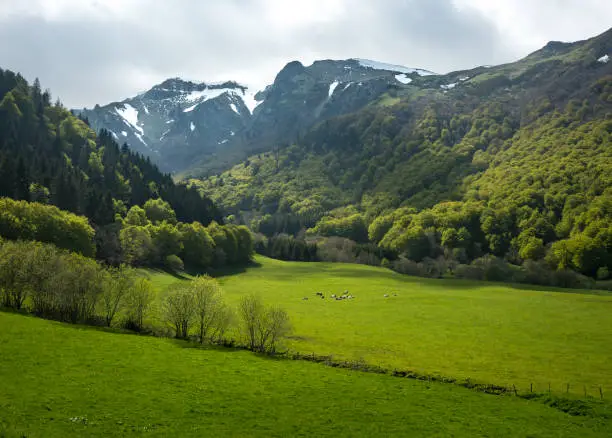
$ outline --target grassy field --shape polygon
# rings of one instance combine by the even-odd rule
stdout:
[[[599,386],[612,398],[612,294],[548,289],[536,290],[531,287],[448,280],[433,280],[403,276],[384,269],[356,265],[285,262],[257,257],[258,266],[237,275],[228,275],[220,279],[230,303],[236,303],[243,294],[254,292],[267,302],[280,304],[290,313],[295,329],[287,347],[304,353],[331,354],[340,359],[362,359],[372,364],[477,381],[512,386],[525,390],[533,383],[535,391],[548,391],[548,384],[556,392],[565,392],[569,382],[571,393],[584,395],[585,385],[588,394],[599,397]],[[157,273],[153,278],[161,290],[176,278]],[[356,298],[349,301],[336,301],[328,298],[333,293],[339,294],[348,289]],[[315,297],[317,291],[325,292],[326,300]]]
[[[0,436],[56,437],[95,436],[336,436],[532,436],[582,437],[605,436],[610,432],[610,422],[599,418],[570,416],[540,403],[509,396],[492,396],[445,384],[434,384],[382,375],[353,372],[300,361],[274,360],[243,351],[193,348],[192,344],[167,339],[110,333],[92,328],[68,325],[0,311]]]

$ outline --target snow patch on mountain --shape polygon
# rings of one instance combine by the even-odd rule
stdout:
[[[329,87],[328,97],[332,98],[331,97],[333,94],[335,90],[339,84],[339,82],[338,81],[334,81]]]
[[[231,102],[230,107],[236,114],[240,115],[240,113],[237,108],[235,104]]]
[[[409,68],[399,65],[389,64],[371,60],[358,58],[354,58],[362,67],[371,68],[379,70],[383,70],[402,73],[408,74],[415,73],[419,74],[421,76],[435,75],[437,74],[430,71],[419,69]]]
[[[245,105],[252,115],[256,107],[263,103],[263,100],[259,101],[254,97],[256,93],[252,93],[246,91],[238,95],[242,100]]]
[[[120,106],[115,107],[115,110],[118,115],[122,117],[127,124],[139,132],[141,136],[144,135],[144,131],[142,127],[138,126],[138,110],[129,104],[127,103],[122,104],[123,108],[118,107]]]
[[[234,91],[234,89],[228,88],[221,88],[215,89],[205,88],[207,89],[196,91],[192,91],[183,98],[188,102],[203,101],[216,98],[225,93]]]
[[[148,144],[144,141],[142,134],[138,133],[135,133],[135,135],[144,145],[148,147]]]
[[[201,102],[199,102],[183,110],[184,113],[190,112],[194,110]]]
[[[611,57],[607,54],[598,59],[597,61],[604,64],[609,62],[610,58]]]
[[[404,73],[403,73],[395,76],[395,79],[401,83],[404,84],[408,84],[412,82],[412,79],[409,77]]]
[[[192,120],[190,123],[190,130],[193,132],[196,128],[195,124],[194,124]]]
[[[457,83],[452,83],[450,84],[444,85],[440,85],[441,88],[445,90],[449,90],[455,88],[457,85]]]

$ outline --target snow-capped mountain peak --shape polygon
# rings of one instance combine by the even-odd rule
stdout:
[[[357,61],[362,67],[401,73],[407,74],[416,73],[421,76],[426,76],[435,75],[437,74],[427,70],[413,68],[409,68],[404,66],[385,63],[366,59],[356,58],[351,59]]]
[[[234,81],[228,81],[212,83],[191,81],[178,78],[169,78],[132,98],[87,110],[81,111],[96,129],[105,128],[119,141],[125,141],[136,151],[155,157],[164,157],[170,152],[165,150],[170,148],[175,162],[185,165],[197,148],[213,150],[229,142],[224,140],[243,131],[249,124],[256,108],[263,101],[255,98],[256,93]],[[167,169],[174,167],[162,166]]]

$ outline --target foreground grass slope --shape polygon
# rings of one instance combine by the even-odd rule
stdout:
[[[289,312],[295,328],[293,337],[287,345],[292,349],[307,353],[332,354],[338,358],[361,359],[376,365],[417,371],[512,386],[526,391],[533,382],[534,390],[547,391],[549,382],[554,392],[566,392],[568,382],[572,393],[584,395],[584,385],[590,395],[599,396],[599,386],[612,397],[612,350],[608,347],[612,334],[612,295],[552,289],[536,290],[528,287],[476,282],[425,279],[403,276],[384,269],[355,265],[286,262],[257,257],[258,267],[249,268],[245,273],[220,278],[229,302],[234,305],[242,295],[253,292],[260,295],[266,302],[279,304]],[[341,294],[346,289],[357,298],[349,301],[329,300],[331,293]],[[318,290],[326,293],[326,299],[322,300],[314,295]]]
[[[539,403],[508,396],[490,396],[450,385],[435,384],[372,374],[352,372],[299,361],[273,360],[242,351],[192,348],[191,344],[165,339],[117,334],[0,312],[0,436],[57,437],[86,436],[402,436],[606,436],[611,425],[604,420],[586,417],[573,417]]]

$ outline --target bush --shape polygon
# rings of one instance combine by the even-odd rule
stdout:
[[[175,255],[170,255],[165,258],[165,259],[164,263],[165,267],[176,273],[178,273],[184,271],[184,264],[180,257],[179,257]]]
[[[610,273],[608,268],[606,267],[601,267],[597,270],[596,279],[599,281],[607,280],[610,276]]]
[[[13,240],[33,240],[54,244],[59,247],[73,251],[92,258],[95,254],[94,231],[89,224],[87,218],[63,211],[54,206],[15,200],[7,198],[0,198],[0,236]]]
[[[94,318],[97,305],[102,294],[109,285],[106,271],[94,261],[81,255],[63,251],[52,245],[35,242],[6,242],[0,248],[0,283],[3,287],[0,294],[2,305],[20,310],[27,303],[31,311],[39,316],[70,322],[91,322]]]

